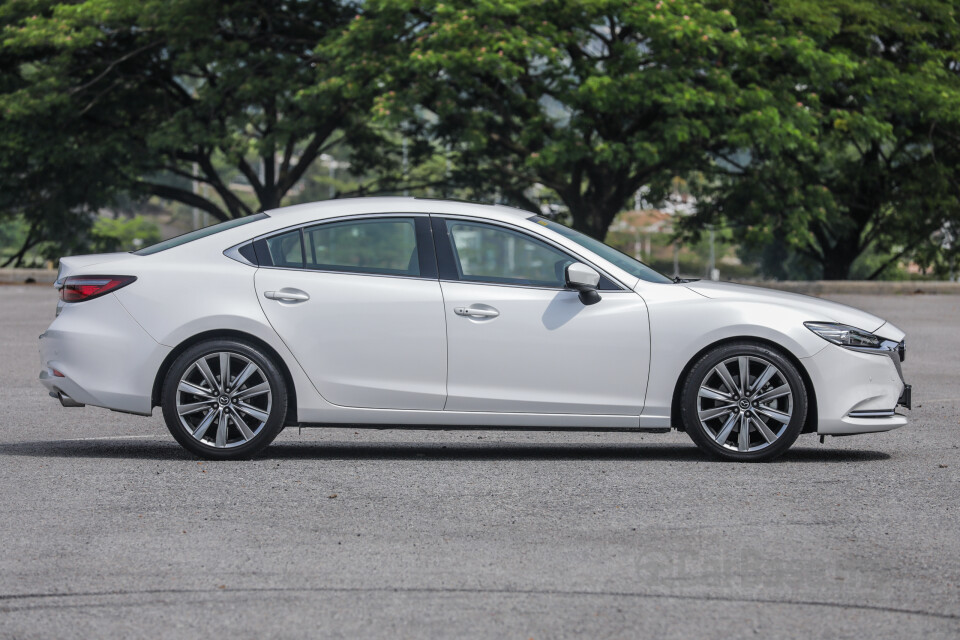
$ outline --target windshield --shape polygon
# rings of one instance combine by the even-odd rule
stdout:
[[[644,281],[656,283],[673,283],[672,279],[665,276],[639,261],[593,238],[553,221],[537,216],[531,216],[528,220],[535,222],[557,233],[587,249],[634,276]]]
[[[144,256],[153,254],[191,242],[236,227],[269,217],[265,213],[260,213],[230,220],[182,234],[134,252],[134,255]]]

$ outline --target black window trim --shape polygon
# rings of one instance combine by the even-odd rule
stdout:
[[[268,269],[349,275],[368,277],[379,277],[424,280],[438,280],[437,261],[435,254],[435,244],[430,223],[429,213],[423,212],[379,212],[375,213],[351,214],[299,223],[255,237],[240,244],[253,243],[255,247],[258,242],[295,231],[299,232],[304,262],[303,266],[299,267],[266,265],[262,264],[256,265],[262,269]],[[417,276],[359,271],[347,271],[307,266],[304,237],[306,229],[334,223],[342,223],[357,220],[384,219],[390,218],[412,218],[415,224],[416,244],[421,274]]]
[[[589,260],[571,251],[567,248],[549,239],[532,234],[529,230],[497,220],[466,215],[454,214],[435,214],[430,214],[434,240],[436,244],[435,251],[438,265],[440,280],[446,282],[527,288],[555,291],[570,291],[568,287],[554,287],[539,285],[471,280],[460,279],[451,240],[446,224],[447,220],[459,220],[498,227],[523,235],[557,250],[574,260],[588,265],[619,288],[602,290],[606,293],[621,291],[634,291]]]

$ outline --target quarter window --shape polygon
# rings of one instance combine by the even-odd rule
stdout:
[[[521,233],[495,226],[447,219],[447,224],[460,280],[561,288],[565,287],[565,268],[575,261],[564,253]]]

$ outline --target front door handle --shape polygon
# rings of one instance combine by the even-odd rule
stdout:
[[[491,308],[465,307],[454,307],[454,313],[461,316],[487,318],[494,318],[499,316],[499,312],[495,309]]]
[[[306,292],[296,289],[288,288],[284,288],[278,291],[267,291],[263,294],[265,298],[273,300],[288,302],[300,302],[309,300],[310,296]]]

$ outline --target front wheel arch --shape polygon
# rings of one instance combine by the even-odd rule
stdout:
[[[675,384],[671,404],[671,426],[678,431],[685,431],[680,414],[682,389],[692,368],[707,352],[724,345],[731,343],[755,343],[774,350],[790,361],[797,368],[807,393],[808,403],[806,420],[801,433],[813,433],[817,431],[818,419],[818,407],[816,393],[809,375],[802,363],[795,355],[778,344],[767,339],[751,336],[739,336],[722,339],[707,345],[691,357],[684,367]]]
[[[266,354],[270,356],[283,376],[287,391],[287,410],[284,425],[298,425],[297,400],[296,389],[291,375],[283,358],[267,343],[253,335],[241,331],[222,329],[224,330],[213,330],[197,334],[183,341],[170,351],[162,363],[157,372],[153,386],[151,397],[151,408],[160,406],[163,382],[169,369],[180,355],[195,344],[212,339],[236,339],[248,342],[264,350]]]

